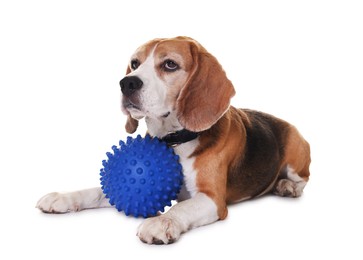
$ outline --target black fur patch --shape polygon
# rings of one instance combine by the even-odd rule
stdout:
[[[271,183],[275,181],[280,169],[280,165],[284,155],[284,144],[286,139],[287,129],[286,130],[287,123],[270,115],[256,111],[242,109],[247,115],[251,123],[248,125],[245,124],[246,132],[246,145],[241,156],[242,160],[235,165],[230,171],[228,181],[228,188],[235,191],[243,191],[244,196],[249,196],[253,197],[257,196],[263,192],[269,187]]]

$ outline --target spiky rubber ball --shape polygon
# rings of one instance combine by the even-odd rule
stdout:
[[[101,187],[110,204],[116,207],[118,211],[123,211],[126,215],[141,216],[145,218],[156,215],[158,211],[163,212],[166,206],[171,206],[171,202],[176,199],[183,183],[182,167],[179,161],[179,156],[175,154],[173,148],[169,148],[165,143],[156,138],[152,138],[148,135],[143,139],[139,134],[136,138],[128,137],[127,142],[119,141],[120,147],[112,146],[113,153],[106,153],[108,160],[102,161],[103,167],[100,171],[101,179]]]

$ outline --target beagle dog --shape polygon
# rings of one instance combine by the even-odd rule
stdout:
[[[139,47],[131,57],[125,77],[120,81],[122,105],[122,110],[127,116],[126,130],[129,134],[135,132],[138,126],[138,120],[144,118],[150,135],[163,139],[173,146],[183,167],[184,185],[178,197],[178,202],[165,213],[145,220],[138,228],[137,235],[144,242],[150,244],[167,244],[178,240],[181,234],[194,228],[227,218],[227,205],[261,196],[268,193],[289,197],[300,197],[309,178],[310,152],[309,145],[294,126],[285,121],[268,114],[246,109],[238,109],[230,105],[230,100],[235,94],[234,87],[215,57],[196,41],[187,37],[178,37],[169,39],[154,39]],[[49,193],[39,200],[37,206],[41,211],[49,213],[58,213],[110,206],[100,187],[68,193]]]

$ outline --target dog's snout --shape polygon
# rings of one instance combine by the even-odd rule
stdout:
[[[120,81],[120,85],[122,93],[127,97],[129,97],[138,90],[140,90],[142,87],[143,83],[139,77],[133,76],[127,76],[129,77],[125,77]]]

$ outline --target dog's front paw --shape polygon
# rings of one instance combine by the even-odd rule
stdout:
[[[46,195],[41,198],[38,202],[36,206],[36,208],[37,208],[46,213],[64,213],[72,211],[79,211],[81,206],[76,203],[76,199],[72,195],[72,193],[60,193],[54,192]]]
[[[178,240],[182,232],[182,228],[180,224],[175,220],[162,215],[160,216],[147,219],[139,226],[138,230],[137,235],[140,239],[142,241],[149,244],[169,244],[174,242]]]

